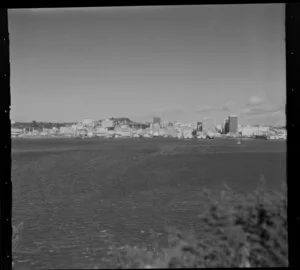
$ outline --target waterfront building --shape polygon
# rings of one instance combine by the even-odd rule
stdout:
[[[83,119],[82,124],[85,126],[89,126],[93,125],[93,120],[91,119]]]
[[[114,121],[110,119],[106,119],[104,120],[103,120],[101,124],[103,128],[108,128],[109,129],[114,128]]]
[[[203,128],[202,128],[204,132],[214,132],[216,131],[216,127],[214,121],[214,119],[212,118],[204,118],[203,123]]]
[[[155,133],[159,134],[160,130],[160,124],[159,123],[155,123],[152,125],[152,129],[153,135],[154,133],[157,134]]]
[[[66,135],[72,136],[70,135],[74,135],[76,134],[76,130],[75,130],[70,126],[63,126],[59,128],[59,133],[68,136]]]
[[[11,134],[13,137],[21,135],[23,132],[23,130],[18,128],[11,128]]]
[[[229,133],[237,133],[238,131],[238,117],[234,115],[228,117]]]
[[[160,126],[161,122],[161,118],[159,117],[154,117],[153,120],[153,124],[159,124]]]
[[[203,126],[202,122],[197,122],[197,131],[198,131],[202,132],[203,130]]]
[[[228,134],[229,132],[229,117],[227,117],[224,122],[224,134]]]
[[[219,133],[222,133],[222,125],[218,124],[216,127],[216,131]]]
[[[169,126],[165,128],[166,135],[169,137],[177,137],[177,132],[175,127],[173,126]]]

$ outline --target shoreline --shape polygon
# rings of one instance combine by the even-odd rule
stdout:
[[[91,137],[84,137],[84,138],[72,136],[73,137],[59,136],[23,136],[21,137],[11,137],[12,140],[49,140],[53,139],[54,140],[64,139],[89,140],[87,141],[94,140],[129,140],[129,139],[134,140],[150,140],[148,139],[155,140],[170,140],[191,141],[201,141],[222,140],[234,140],[239,141],[239,140],[243,141],[250,140],[257,140],[278,141],[285,141],[287,140],[283,138],[277,139],[254,138],[244,137],[216,137],[212,139],[206,139],[190,138],[192,139],[186,138],[179,138],[173,137],[170,138],[166,137],[160,137],[146,138],[142,137],[138,138],[130,137],[120,137],[116,138],[110,137],[97,137],[99,136]]]

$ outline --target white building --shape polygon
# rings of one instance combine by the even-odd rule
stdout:
[[[203,131],[210,132],[215,132],[216,130],[215,119],[211,118],[204,118],[203,121]]]
[[[93,131],[88,131],[87,134],[88,137],[92,137],[96,135],[95,134]]]
[[[101,124],[103,128],[113,128],[114,126],[114,122],[113,121],[109,119],[104,119],[106,120],[103,120]]]
[[[96,129],[96,133],[97,135],[100,134],[107,134],[107,129],[102,127],[97,127]]]
[[[47,128],[43,128],[42,130],[43,134],[50,134],[51,133],[51,129]]]
[[[216,126],[216,131],[220,133],[222,132],[222,126],[223,125],[219,124],[217,125]]]
[[[23,130],[21,129],[16,128],[12,128],[11,131],[11,135],[13,136],[17,136],[23,133]]]
[[[239,128],[239,132],[244,136],[249,137],[257,135],[266,135],[270,132],[270,128],[267,126],[243,126]]]
[[[192,129],[186,128],[182,130],[182,133],[183,137],[189,139],[189,138],[193,138],[192,131]]]
[[[249,137],[254,136],[257,131],[257,128],[252,126],[244,126],[240,128],[240,131],[243,137],[244,136]]]
[[[82,121],[82,125],[85,126],[94,126],[94,121],[91,119],[83,119]]]
[[[70,126],[66,126],[64,127],[60,127],[59,129],[59,133],[66,135],[75,135],[76,131],[77,130],[75,130]]]

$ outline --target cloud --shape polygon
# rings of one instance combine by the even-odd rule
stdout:
[[[216,110],[214,107],[210,106],[204,106],[196,110],[197,113],[205,113],[210,112]]]
[[[160,116],[162,117],[172,115],[180,115],[185,113],[185,110],[181,108],[172,107],[166,108],[156,109],[152,110],[152,113],[150,113],[151,115],[156,116]]]
[[[223,104],[220,108],[220,111],[227,111],[231,110],[231,108],[233,104],[233,102],[231,101],[226,102],[224,105]]]
[[[209,106],[204,106],[196,110],[197,113],[206,113],[214,111],[227,111],[231,110],[232,106],[235,103],[231,101],[229,101],[227,102],[221,106],[219,107],[215,107],[208,105]]]
[[[250,97],[247,103],[247,106],[252,107],[260,105],[263,103],[263,99],[257,96],[253,96],[251,97]]]
[[[269,124],[273,125],[285,123],[285,103],[282,103],[276,106],[272,106],[269,104],[263,104],[258,106],[250,107],[249,106],[243,109],[239,115],[239,117],[248,123],[257,124]]]
[[[281,104],[278,106],[274,107],[268,104],[266,104],[259,106],[249,107],[245,108],[241,113],[241,115],[250,117],[269,116],[275,116],[275,115],[283,113],[285,109],[285,104]]]
[[[279,117],[283,115],[284,115],[285,109],[285,102],[281,101],[279,105],[275,106],[273,106],[268,103],[261,98],[257,96],[254,96],[250,97],[247,103],[245,108],[241,111],[240,116],[250,119],[269,118],[267,119]]]

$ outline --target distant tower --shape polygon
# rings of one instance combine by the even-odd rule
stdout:
[[[237,133],[238,131],[238,117],[236,116],[232,116],[234,115],[228,117],[230,118],[228,119],[229,123],[229,132],[232,133]]]
[[[229,133],[229,117],[227,117],[224,122],[224,134],[225,134]]]
[[[197,122],[197,131],[198,131],[202,132],[203,130],[203,126],[202,122]]]
[[[160,126],[161,122],[161,118],[159,117],[154,117],[153,120],[153,124],[159,124]]]
[[[203,121],[203,125],[202,127],[203,131],[208,132],[215,132],[215,119],[213,118],[204,118]]]

